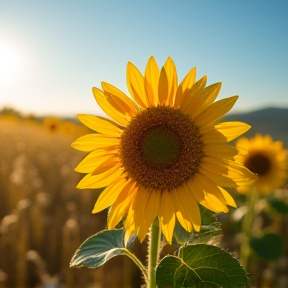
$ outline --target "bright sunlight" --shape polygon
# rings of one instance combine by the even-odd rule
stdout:
[[[0,42],[0,83],[3,84],[9,83],[16,75],[19,69],[19,57],[17,51],[12,47],[6,44]]]

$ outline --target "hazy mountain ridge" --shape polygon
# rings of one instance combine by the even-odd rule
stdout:
[[[239,121],[244,122],[252,126],[252,128],[244,134],[248,138],[252,137],[257,133],[264,134],[262,135],[268,134],[272,136],[273,140],[280,140],[284,142],[286,148],[288,148],[288,108],[278,108],[270,107],[272,108],[267,108],[250,112],[244,113],[238,113],[226,115],[224,118],[224,121]]]

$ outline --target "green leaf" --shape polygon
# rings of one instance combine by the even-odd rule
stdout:
[[[281,214],[288,214],[288,205],[284,202],[279,199],[275,199],[275,198],[273,199],[269,199],[268,202],[270,206],[271,208],[272,206],[272,209]]]
[[[177,288],[188,287],[215,288],[219,287],[226,288],[242,288],[249,282],[245,271],[240,265],[238,260],[234,258],[231,254],[218,247],[204,244],[197,244],[181,247],[179,250],[178,256],[165,256],[157,266],[156,275],[156,282],[159,287],[173,287]]]
[[[222,229],[220,228],[221,224],[218,222],[216,222],[210,225],[205,225],[201,226],[201,228],[200,232],[194,232],[193,238],[192,238],[191,242],[197,244],[205,244],[215,236],[222,234]]]
[[[282,254],[284,250],[284,244],[282,239],[279,235],[272,233],[268,233],[259,238],[252,238],[250,241],[250,245],[253,250],[254,250],[259,257],[263,258],[268,261],[273,261],[278,259]]]
[[[222,229],[220,228],[221,224],[219,222],[215,222],[210,225],[202,225],[200,230],[199,232],[195,232],[194,230],[190,233],[185,230],[180,224],[176,222],[175,228],[174,231],[174,237],[177,243],[181,245],[183,245],[188,242],[193,242],[193,244],[206,244],[215,236],[222,234]]]
[[[125,255],[129,254],[129,249],[125,248],[123,239],[124,235],[124,229],[113,229],[111,230],[105,230],[98,233],[90,237],[82,243],[75,253],[70,263],[70,267],[75,267],[79,268],[85,266],[91,268],[96,268],[102,265],[110,259],[118,255]]]
[[[210,240],[215,236],[222,234],[222,231],[220,227],[222,225],[218,222],[215,222],[214,212],[212,212],[209,210],[200,205],[201,217],[202,225],[200,231],[201,232],[195,232],[194,230],[190,233],[185,230],[179,223],[177,220],[176,223],[174,231],[174,237],[177,243],[181,245],[183,245],[187,242],[192,241],[196,244],[202,243],[206,243]]]
[[[184,243],[188,242],[191,237],[191,235],[193,232],[190,233],[185,230],[180,224],[177,220],[175,224],[174,232],[173,236],[177,243],[173,243],[173,244],[177,244],[184,245]]]
[[[215,220],[217,220],[215,216],[215,213],[207,209],[201,205],[199,205],[200,210],[201,214],[201,221],[202,225],[209,225],[215,222]]]

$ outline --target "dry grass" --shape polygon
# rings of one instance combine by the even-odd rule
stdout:
[[[133,273],[139,276],[128,259],[120,257],[106,267],[94,270],[84,269],[69,269],[69,263],[72,255],[83,241],[93,234],[105,228],[106,224],[106,211],[95,215],[90,214],[100,191],[75,190],[81,176],[73,170],[84,155],[70,147],[73,140],[87,132],[84,127],[70,123],[51,129],[33,120],[18,119],[14,117],[1,117],[0,122],[0,247],[0,287],[47,287],[48,283],[53,287],[101,287],[133,287]],[[121,269],[116,270],[116,266]]]

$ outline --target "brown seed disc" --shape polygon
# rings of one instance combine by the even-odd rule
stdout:
[[[258,174],[259,176],[263,176],[267,174],[270,171],[271,167],[271,162],[269,158],[268,158],[264,155],[260,153],[256,153],[254,154],[253,154],[247,158],[244,164],[248,169],[254,173]]]
[[[197,172],[203,155],[202,146],[198,130],[189,116],[183,114],[179,109],[163,106],[151,107],[138,113],[130,122],[121,135],[120,150],[120,157],[122,161],[124,169],[128,176],[141,185],[147,188],[162,190],[170,190],[177,187],[190,178]]]

